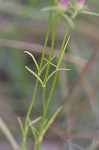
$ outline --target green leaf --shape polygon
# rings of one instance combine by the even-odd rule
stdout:
[[[99,16],[99,13],[97,13],[89,11],[84,10],[82,11],[81,12],[81,13],[91,15],[95,16]]]
[[[52,63],[48,60],[45,58],[43,59],[46,61],[51,65],[55,67],[58,67],[56,65]]]
[[[58,65],[57,63],[58,69],[60,65],[65,51],[67,46],[70,39],[70,36],[66,42],[66,44],[65,44],[63,49],[61,49],[60,54],[60,56],[58,60]]]
[[[39,67],[37,62],[34,56],[32,56],[34,55],[27,51],[23,51],[26,53],[31,56],[36,66],[38,71],[39,71]]]
[[[58,11],[59,9],[59,7],[53,6],[51,7],[47,7],[40,10],[43,11],[52,11],[50,10]]]
[[[50,78],[58,71],[62,71],[71,70],[69,69],[62,68],[58,69],[56,67],[56,70],[51,73],[48,77],[46,81],[46,84]]]
[[[40,72],[40,75],[42,73],[45,68],[46,68],[49,63],[49,62],[46,58],[47,62],[43,67]],[[52,60],[56,57],[54,56],[50,59]],[[44,57],[44,59],[45,59],[45,58]]]
[[[46,132],[54,121],[54,120],[60,112],[62,110],[63,106],[60,106],[53,115],[47,124],[43,133],[44,135]]]
[[[22,135],[24,134],[24,131],[21,119],[19,117],[17,118],[20,126],[21,127]]]
[[[38,79],[42,86],[43,86],[42,80],[40,78],[36,73],[26,66],[25,67],[26,69]]]
[[[30,127],[35,140],[37,141],[37,136],[38,132],[36,128],[31,124],[31,120],[29,118],[29,125]]]
[[[68,22],[71,26],[72,27],[74,28],[74,24],[72,20],[71,21],[70,17],[67,17],[69,16],[64,13],[60,13],[60,15],[64,17]]]
[[[36,129],[32,126],[30,126],[32,133],[34,137],[35,141],[37,141],[37,136],[35,130]]]
[[[57,70],[59,71],[63,71],[72,70],[70,69],[64,68],[60,68],[60,69]]]
[[[58,69],[54,71],[47,77],[46,84],[50,78],[58,71]]]
[[[29,125],[32,125],[36,123],[42,119],[42,117],[39,117],[35,119],[36,120],[31,121]]]

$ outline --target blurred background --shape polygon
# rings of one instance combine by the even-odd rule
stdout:
[[[49,118],[56,108],[62,104],[64,104],[64,108],[62,112],[55,121],[49,130],[45,137],[44,143],[42,149],[46,149],[71,150],[83,150],[87,149],[98,150],[99,141],[99,17],[92,16],[86,15],[79,15],[75,22],[75,28],[70,30],[70,34],[71,38],[66,52],[63,59],[62,66],[63,67],[72,69],[69,71],[62,71],[59,73],[53,97],[53,100],[49,109]],[[19,116],[23,122],[29,105],[31,101],[35,84],[35,78],[26,70],[24,66],[27,65],[35,71],[36,69],[30,57],[25,54],[24,51],[27,50],[33,53],[39,64],[42,52],[42,48],[44,41],[46,31],[48,16],[49,12],[42,12],[41,9],[47,6],[49,6],[50,0],[0,0],[0,115],[20,145],[21,141],[21,132],[17,118]],[[59,50],[64,33],[64,31],[66,24],[66,20],[60,18],[58,23],[57,36],[55,44],[55,53],[57,59],[60,51]],[[38,93],[35,106],[33,110],[32,118],[36,117],[42,113],[41,98],[41,87],[39,87]],[[5,136],[1,130],[0,133],[0,149],[3,150],[12,150],[12,149]],[[91,11],[99,13],[99,0],[87,0],[86,4],[87,4]],[[33,144],[33,139],[30,132],[28,140],[29,149],[32,149]],[[51,39],[51,30],[50,35],[48,43],[48,47],[46,53],[46,57],[48,56]],[[48,87],[50,87],[50,82]]]

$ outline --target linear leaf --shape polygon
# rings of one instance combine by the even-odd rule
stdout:
[[[16,118],[18,119],[19,124],[21,128],[22,134],[24,134],[24,131],[21,119],[19,118],[21,117]]]
[[[31,130],[33,135],[35,139],[36,141],[37,139],[37,133],[36,135],[35,127],[32,126],[34,125],[30,125]],[[29,125],[31,121],[29,119]]]
[[[46,132],[54,121],[54,120],[62,109],[63,107],[64,106],[60,106],[53,115],[49,121],[46,126],[43,134],[47,133]]]
[[[39,118],[34,119],[36,120],[30,121],[29,125],[32,125],[36,123],[42,119],[42,117],[37,117]]]
[[[60,56],[58,60],[58,68],[60,66],[63,56],[67,46],[70,39],[70,38],[69,36],[68,41],[67,39],[65,46],[64,44],[64,48],[60,51]]]
[[[30,67],[25,66],[26,69],[38,79],[42,86],[43,86],[42,80],[40,78],[34,71],[29,68]]]
[[[50,78],[58,71],[62,71],[71,70],[69,69],[62,68],[58,69],[56,67],[56,70],[51,73],[48,77],[46,81],[46,84]]]
[[[56,65],[52,63],[48,60],[45,58],[43,59],[48,62],[50,64],[55,67],[58,67]]]
[[[46,68],[49,63],[48,61],[43,67],[40,72],[40,75],[42,73],[45,68]],[[56,57],[54,56],[50,59],[52,60]],[[45,58],[44,57],[44,59],[45,59]],[[47,60],[47,59],[46,58],[46,60]]]
[[[26,53],[31,56],[36,66],[38,71],[39,71],[39,67],[37,62],[34,56],[32,56],[34,55],[27,51],[23,51]]]
[[[81,10],[81,13],[90,15],[99,16],[99,13],[92,12],[83,10],[82,12]]]
[[[57,69],[51,73],[47,78],[46,83],[47,83],[50,78],[59,70]]]
[[[74,23],[73,22],[70,18],[71,17],[69,17],[65,14],[64,13],[60,13],[69,23],[71,26],[72,27],[74,27]]]
[[[64,68],[60,68],[60,69],[57,70],[59,71],[63,71],[72,70],[70,69]]]
[[[44,11],[48,11],[52,10],[56,11],[59,10],[59,7],[53,6],[51,7],[47,7],[40,10]]]

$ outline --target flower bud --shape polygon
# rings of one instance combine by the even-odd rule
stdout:
[[[83,8],[84,4],[85,4],[86,0],[77,0],[77,4],[79,8]]]
[[[69,0],[59,0],[58,3],[59,6],[63,8],[66,8],[69,2]]]

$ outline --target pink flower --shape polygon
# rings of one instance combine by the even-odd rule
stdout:
[[[86,1],[87,0],[77,0],[77,4],[81,9],[83,7]]]
[[[59,1],[61,4],[66,6],[67,4],[68,6],[69,0],[59,0]]]
[[[61,7],[66,7],[68,5],[69,1],[70,0],[59,0],[59,5],[63,6]]]

